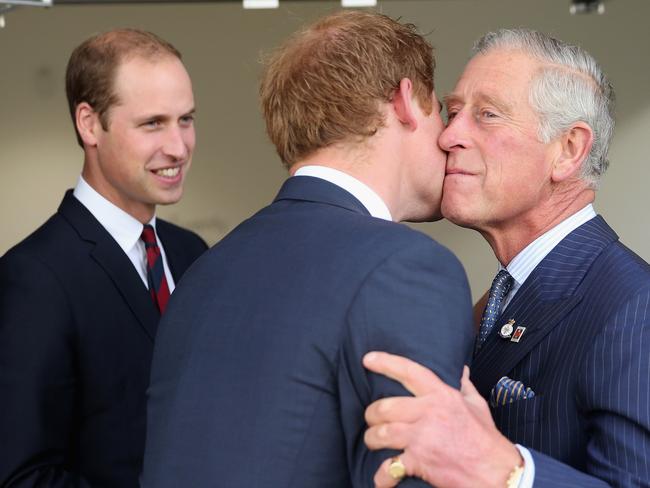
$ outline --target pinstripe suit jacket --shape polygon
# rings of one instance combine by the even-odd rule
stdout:
[[[535,269],[498,319],[491,335],[476,357],[473,366],[473,382],[486,399],[492,388],[503,374],[522,382],[536,392],[535,398],[515,402],[492,410],[497,427],[511,440],[532,450],[536,468],[535,487],[563,487],[650,486],[650,266],[619,242],[613,230],[598,216],[576,229],[557,245]],[[519,343],[503,339],[494,332],[510,319],[527,328]]]

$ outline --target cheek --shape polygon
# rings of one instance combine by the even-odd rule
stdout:
[[[445,128],[445,126],[441,119],[439,113],[436,122],[435,120],[433,134],[437,146],[437,142]]]
[[[486,174],[486,184],[494,190],[511,192],[527,185],[530,179],[534,178],[534,174],[530,174],[531,169],[533,169],[529,163],[531,156],[527,148],[522,146],[521,143],[512,137],[492,141],[486,148],[485,154]]]
[[[149,145],[148,141],[144,137],[128,132],[127,133],[123,133],[116,137],[113,145],[116,152],[126,155],[134,156],[143,152],[143,149]]]
[[[196,143],[196,138],[194,130],[185,136],[184,139],[186,147],[188,147],[191,153],[193,151]]]
[[[140,162],[141,163],[145,163],[155,158],[160,152],[164,146],[164,140],[159,136],[152,134],[131,136],[125,143],[125,151],[129,153],[132,159]]]

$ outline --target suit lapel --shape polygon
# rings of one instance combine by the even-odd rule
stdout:
[[[340,207],[350,211],[366,215],[370,215],[368,211],[360,201],[347,191],[334,184],[320,178],[308,176],[295,176],[286,180],[275,199],[274,202],[286,200],[300,200],[327,204]]]
[[[583,299],[580,285],[593,262],[607,245],[619,238],[599,215],[572,232],[555,247],[540,263],[533,271],[498,319],[493,331],[475,358],[472,368],[472,378],[477,388],[484,397],[488,396],[492,388],[502,376],[506,375],[534,349],[571,311]],[[525,327],[525,331],[518,343],[500,337],[498,333],[502,326],[510,320],[515,320],[514,328]]]
[[[477,389],[485,398],[489,395],[492,388],[502,376],[507,375],[521,360],[527,356],[530,352],[581,300],[581,296],[573,296],[546,302],[540,301],[538,297],[538,291],[535,286],[530,286],[526,291],[522,290],[516,295],[517,302],[513,301],[499,318],[495,326],[495,331],[490,336],[475,358],[473,364],[473,380]],[[508,339],[502,339],[498,333],[502,326],[511,319],[515,321],[514,327],[526,327],[519,343],[512,342]]]
[[[92,244],[89,254],[109,276],[117,289],[136,317],[139,323],[152,341],[155,336],[159,315],[148,293],[132,263],[116,242],[87,209],[72,195],[72,191],[67,191],[58,211],[77,231],[81,239]]]

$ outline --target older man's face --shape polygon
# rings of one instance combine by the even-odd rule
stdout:
[[[526,220],[549,194],[554,145],[541,143],[537,136],[538,119],[528,100],[530,83],[540,63],[518,51],[495,50],[483,55],[478,55],[470,61],[452,93],[445,98],[450,122],[439,138],[439,145],[449,153],[443,191],[442,214],[456,224],[484,231],[498,230]]]

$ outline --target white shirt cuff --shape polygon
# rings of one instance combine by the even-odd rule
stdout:
[[[524,470],[522,476],[518,485],[518,488],[532,488],[534,480],[535,474],[535,466],[533,458],[528,449],[516,443],[515,446],[519,451],[521,455],[524,460]]]

